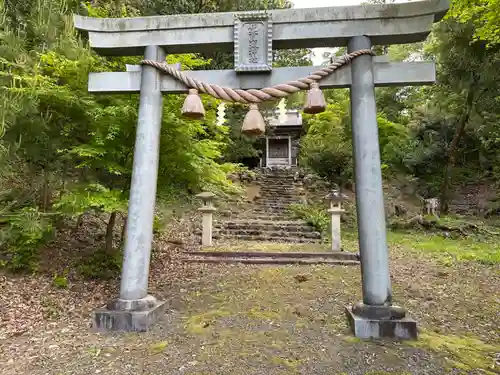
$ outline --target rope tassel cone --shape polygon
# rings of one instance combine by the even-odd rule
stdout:
[[[348,64],[355,58],[364,55],[369,55],[373,56],[374,52],[370,49],[362,49],[342,56],[334,60],[330,64],[315,71],[309,76],[285,83],[259,89],[252,89],[246,90],[240,89],[236,89],[205,83],[189,77],[182,72],[162,62],[151,60],[143,60],[140,64],[152,66],[182,82],[186,86],[191,89],[195,89],[195,91],[191,91],[184,105],[186,112],[182,111],[187,115],[199,116],[204,110],[199,97],[198,92],[207,94],[215,98],[229,102],[236,102],[244,104],[258,104],[267,101],[275,101],[302,90],[309,90],[308,100],[309,104],[303,109],[308,113],[320,113],[324,102],[324,97],[319,88],[318,82],[327,77],[340,68]],[[261,126],[255,113],[262,117],[256,108],[252,107],[247,115],[251,119],[255,120],[255,126]],[[197,105],[201,104],[201,109]]]
[[[250,104],[249,110],[244,119],[241,131],[244,134],[248,136],[262,136],[265,132],[265,123],[264,119],[259,110],[257,104]]]
[[[311,88],[308,93],[305,105],[303,109],[304,113],[309,114],[316,114],[324,112],[326,108],[326,102],[323,94],[317,82],[311,84]]]
[[[189,93],[184,102],[183,107],[181,112],[184,117],[195,119],[202,119],[205,115],[205,111],[200,97],[198,93],[198,90],[194,89],[189,89]]]

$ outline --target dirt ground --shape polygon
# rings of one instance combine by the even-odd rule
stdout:
[[[151,331],[145,334],[98,334],[91,331],[89,313],[117,295],[117,282],[96,282],[70,281],[68,289],[56,289],[50,277],[32,276],[0,276],[0,359],[2,375],[131,374],[159,375],[292,374],[365,375],[400,374],[500,374],[500,272],[498,264],[489,262],[463,261],[443,250],[443,254],[425,250],[416,236],[391,237],[391,272],[395,302],[404,306],[419,325],[419,340],[415,342],[362,341],[351,336],[344,314],[344,305],[361,300],[360,268],[349,266],[243,266],[183,264],[177,260],[178,253],[166,247],[155,253],[151,273],[151,294],[167,302],[167,313]],[[239,246],[223,246],[224,250],[297,251],[304,247],[259,244]],[[356,240],[347,238],[345,247],[356,252]],[[452,246],[459,247],[459,240],[448,240]],[[420,238],[422,245],[430,239]]]

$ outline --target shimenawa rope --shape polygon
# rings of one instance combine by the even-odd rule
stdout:
[[[187,87],[196,89],[200,92],[208,94],[215,98],[231,102],[237,102],[246,104],[251,103],[261,103],[265,101],[270,101],[282,98],[299,91],[309,89],[311,84],[319,81],[328,76],[341,67],[348,64],[355,58],[364,55],[375,55],[371,49],[362,49],[344,55],[332,61],[329,65],[314,72],[308,76],[300,79],[273,86],[260,89],[252,89],[246,90],[229,88],[203,82],[194,79],[187,76],[182,72],[169,66],[165,63],[152,60],[143,60],[140,64],[152,66],[184,83]]]

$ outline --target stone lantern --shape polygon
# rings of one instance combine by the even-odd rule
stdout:
[[[342,207],[342,202],[347,200],[347,196],[341,193],[337,190],[333,190],[333,191],[324,197],[330,202],[330,206],[328,210],[331,216],[331,231],[332,243],[331,247],[332,251],[342,251],[341,244],[341,214],[346,211]]]
[[[202,200],[202,206],[198,210],[203,213],[202,222],[202,246],[205,247],[212,246],[212,234],[213,218],[213,214],[216,210],[213,204],[215,194],[208,192],[203,192],[195,196]]]

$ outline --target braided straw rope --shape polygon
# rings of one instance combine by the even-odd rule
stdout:
[[[355,58],[364,55],[375,55],[371,49],[362,49],[342,56],[329,64],[329,65],[318,70],[306,77],[293,81],[286,82],[286,83],[260,89],[251,89],[247,90],[239,89],[234,89],[205,83],[189,77],[180,71],[167,65],[165,62],[160,62],[152,60],[143,60],[140,64],[152,66],[184,83],[187,87],[196,89],[200,92],[208,94],[215,98],[231,102],[237,102],[246,104],[251,103],[260,103],[280,99],[296,92],[310,88],[311,84],[315,83],[328,76],[341,67],[348,64]]]

